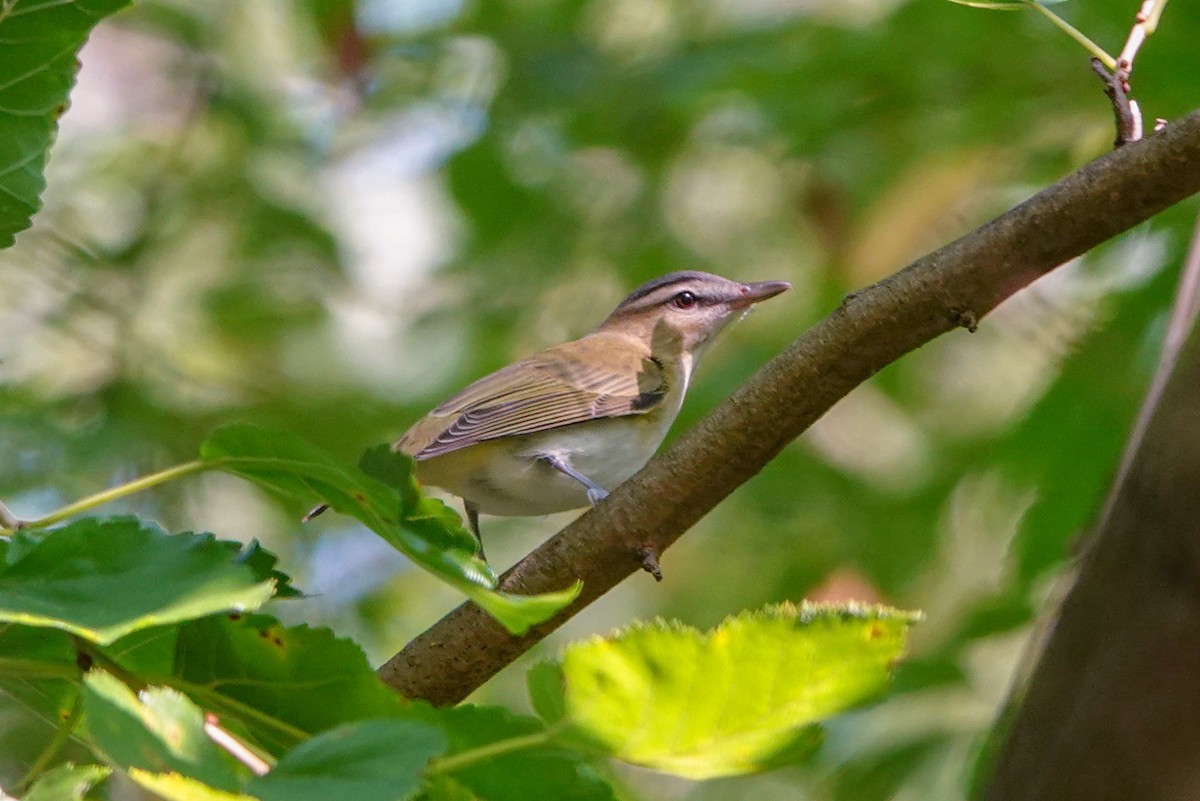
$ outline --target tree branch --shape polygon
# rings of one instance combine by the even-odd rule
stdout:
[[[984,797],[990,801],[1102,801],[1124,799],[1159,801],[1194,799],[1200,786],[1200,591],[1200,413],[1200,329],[1193,327],[1200,298],[1200,228],[1198,224],[1180,286],[1158,369],[1135,426],[1112,492],[1074,583],[1056,614],[1047,642],[1019,706],[1006,725],[1006,738]]]
[[[530,554],[502,578],[506,590],[530,593],[558,589],[579,578],[584,582],[582,594],[566,611],[522,637],[513,637],[473,604],[463,604],[409,644],[378,670],[382,679],[406,696],[443,704],[456,703],[568,619],[638,569],[646,553],[659,554],[722,499],[751,477],[843,396],[886,365],[955,327],[971,327],[1003,300],[1057,266],[1200,191],[1200,114],[1199,110],[1157,134],[1102,157],[987,224],[869,288],[849,295],[842,305],[765,366],[723,404],[601,503]]]

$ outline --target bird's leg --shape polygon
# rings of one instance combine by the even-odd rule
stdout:
[[[608,492],[590,479],[575,469],[562,457],[552,454],[541,454],[538,458],[557,470],[582,484],[587,490],[587,496],[590,503],[596,505],[607,496]]]
[[[479,511],[477,505],[468,500],[464,499],[464,507],[467,519],[468,527],[475,538],[477,543],[477,553],[480,558],[486,562],[479,526]]]

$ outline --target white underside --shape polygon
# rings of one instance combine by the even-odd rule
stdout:
[[[678,413],[686,388],[686,379],[669,394],[663,405],[652,416],[635,415],[587,422],[462,449],[417,464],[421,480],[464,498],[485,514],[503,516],[533,516],[583,508],[590,503],[585,485],[551,466],[543,457],[556,456],[606,491],[611,491],[643,467],[657,450]],[[473,458],[469,451],[479,447],[488,448],[486,459]]]

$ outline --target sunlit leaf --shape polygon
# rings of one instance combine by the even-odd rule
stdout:
[[[137,768],[133,768],[128,771],[129,776],[140,786],[167,801],[261,801],[241,792],[219,790],[191,777],[177,773],[155,773]]]
[[[182,694],[169,688],[151,687],[136,694],[112,674],[93,669],[85,677],[83,703],[87,739],[107,761],[123,769],[138,768],[149,773],[180,773],[219,790],[230,792],[237,791],[246,774],[246,769],[215,744],[204,732],[204,713]]]
[[[22,797],[22,801],[82,801],[90,789],[111,774],[111,768],[99,765],[84,765],[62,764],[50,770],[39,778]]]
[[[13,244],[15,233],[29,226],[31,217],[40,205],[40,197],[45,185],[43,168],[78,68],[77,55],[93,27],[105,17],[127,5],[129,0],[6,0],[0,8],[0,38],[5,53],[0,61],[0,249]]]
[[[374,474],[390,479],[391,486],[354,467],[343,465],[291,433],[269,432],[243,423],[219,429],[201,446],[201,456],[209,466],[251,480],[272,491],[303,503],[324,502],[335,510],[356,518],[423,568],[464,593],[514,633],[521,633],[554,614],[578,595],[580,585],[537,596],[522,596],[495,591],[496,575],[474,552],[474,543],[458,521],[447,516],[444,505],[424,498],[411,478],[411,460],[401,455],[372,450],[364,460]]]
[[[272,582],[257,582],[252,571],[232,558],[229,547],[210,536],[186,533],[170,535],[154,526],[129,517],[106,519],[85,518],[51,531],[0,571],[0,620],[62,629],[99,643],[109,643],[138,629],[199,617],[218,611],[255,609],[272,596]]]
[[[562,658],[562,688],[567,719],[619,759],[696,779],[760,771],[791,761],[811,751],[821,740],[816,722],[864,702],[884,690],[915,615],[879,607],[807,605],[798,608],[788,604],[731,618],[709,633],[663,621],[632,626],[612,636],[569,645]],[[538,680],[544,683],[554,679],[548,670]]]

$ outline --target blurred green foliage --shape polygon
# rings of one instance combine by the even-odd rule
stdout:
[[[491,2],[348,0],[275,4],[175,0],[143,3],[95,31],[48,167],[46,206],[0,263],[0,497],[26,518],[114,482],[186,460],[217,425],[241,419],[295,432],[351,461],[366,447],[389,439],[463,383],[530,351],[587,332],[632,285],[671,269],[696,267],[743,279],[789,279],[798,290],[754,313],[705,358],[675,430],[685,429],[847,292],[878,279],[1108,149],[1112,115],[1083,51],[1034,14],[985,12],[931,0],[834,2],[629,0]],[[632,771],[618,775],[632,797],[810,799],[959,798],[973,755],[1022,662],[1031,621],[1101,500],[1154,360],[1161,325],[1196,204],[1181,206],[1018,295],[971,333],[955,332],[879,374],[701,523],[664,558],[665,583],[635,577],[577,618],[539,650],[552,655],[566,640],[659,612],[704,628],[738,609],[803,597],[872,599],[926,611],[893,699],[841,719],[806,765],[752,779],[691,785]],[[272,612],[329,624],[384,659],[458,600],[342,520],[299,525],[294,510],[229,479],[207,476],[123,504],[174,529],[212,530],[223,538],[262,538],[311,597]],[[1198,10],[1173,4],[1139,57],[1132,85],[1147,116],[1173,118],[1194,108]],[[1055,9],[1111,51],[1124,41],[1137,3],[1098,0]],[[8,705],[0,708],[0,780],[10,780],[52,733]],[[490,558],[503,568],[570,517],[488,522]],[[521,669],[498,676],[478,698],[521,706]]]

